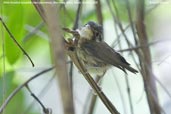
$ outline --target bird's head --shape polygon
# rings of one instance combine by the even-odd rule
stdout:
[[[98,23],[92,22],[94,21],[89,21],[89,22],[79,29],[78,31],[82,39],[83,38],[84,38],[88,40],[101,41],[102,41],[103,33],[102,26],[97,24]]]

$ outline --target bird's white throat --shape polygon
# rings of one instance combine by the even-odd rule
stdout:
[[[86,26],[79,28],[81,29],[77,29],[78,33],[79,33],[81,38],[85,38],[89,40],[91,40],[93,36],[93,33],[89,25],[84,25]]]

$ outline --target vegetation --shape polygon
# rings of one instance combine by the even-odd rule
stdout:
[[[153,33],[153,21],[156,15],[156,11],[163,10],[158,3],[153,4],[149,1],[139,0],[108,0],[104,1],[100,0],[73,0],[55,1],[51,0],[47,1],[31,0],[14,1],[8,0],[4,0],[0,2],[0,18],[1,22],[0,27],[0,43],[1,41],[0,55],[0,114],[37,114],[41,113],[46,114],[55,114],[59,113],[68,114],[102,114],[106,113],[119,114],[149,114],[156,114],[169,113],[167,109],[161,103],[163,97],[160,97],[161,94],[166,94],[170,100],[171,96],[165,85],[157,77],[156,68],[153,62],[155,50],[150,47],[159,43],[163,43],[167,40],[158,40],[152,39],[155,33]],[[86,69],[79,60],[74,51],[67,50],[66,46],[70,44],[67,43],[73,36],[65,32],[62,28],[67,28],[75,30],[86,23],[91,20],[94,21],[103,26],[104,31],[104,40],[112,47],[123,55],[139,72],[137,75],[129,73],[127,74],[114,68],[110,69],[103,78],[97,76],[93,76],[87,73]],[[158,88],[162,88],[162,93],[158,92]],[[140,98],[140,102],[136,103],[138,98]],[[168,102],[168,106],[171,106],[171,102]],[[161,64],[163,60],[158,61]]]

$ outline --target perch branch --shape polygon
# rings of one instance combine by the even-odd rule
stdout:
[[[100,98],[105,106],[106,106],[111,113],[112,114],[119,114],[119,113],[112,103],[111,102],[105,95],[98,85],[96,83],[94,80],[86,70],[82,64],[79,60],[75,51],[68,51],[68,55],[69,55],[71,59],[77,67],[81,73],[82,73],[84,77],[90,85]]]
[[[154,75],[152,69],[151,55],[150,50],[148,47],[142,47],[138,54],[140,62],[141,70],[141,71],[143,78],[144,85],[147,96],[148,106],[149,104],[150,112],[152,114],[161,114],[161,108],[158,101],[158,97],[156,88],[156,84],[154,79]],[[144,45],[148,44],[148,37],[146,31],[144,22],[145,16],[144,12],[145,6],[145,1],[143,0],[139,1],[137,1],[136,20],[136,27],[140,45]]]

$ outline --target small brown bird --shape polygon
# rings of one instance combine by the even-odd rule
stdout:
[[[103,33],[102,26],[99,25],[94,22],[90,21],[82,27],[76,30],[79,33],[80,37],[77,44],[76,49],[77,55],[88,71],[90,73],[94,72],[95,73],[99,75],[104,73],[109,67],[114,66],[122,70],[126,73],[125,69],[126,69],[133,73],[138,73],[138,71],[131,67],[129,63],[118,53],[106,43],[103,40],[102,42]]]

